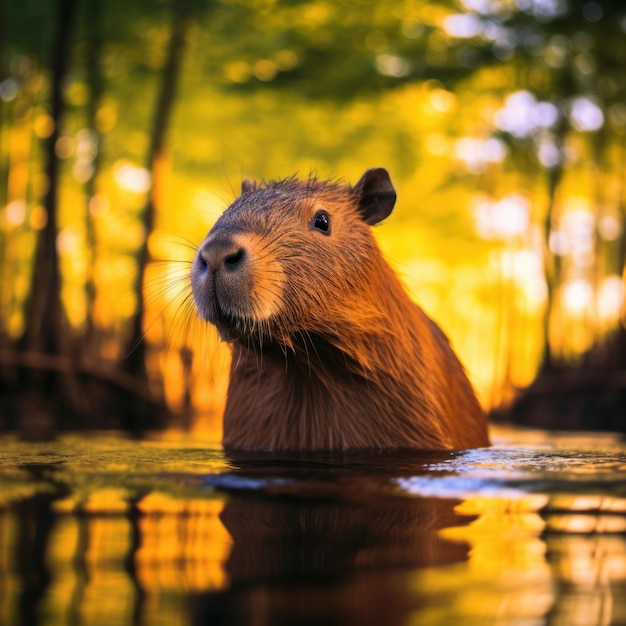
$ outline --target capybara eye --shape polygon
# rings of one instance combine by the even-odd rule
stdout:
[[[318,211],[315,215],[313,219],[313,227],[318,230],[326,234],[329,234],[330,228],[330,218],[327,212],[323,211]]]

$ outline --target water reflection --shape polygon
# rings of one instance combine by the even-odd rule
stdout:
[[[227,623],[294,624],[401,624],[415,602],[408,585],[408,572],[416,568],[439,566],[467,559],[467,545],[448,542],[438,536],[438,530],[452,524],[467,523],[454,513],[454,502],[429,499],[392,499],[363,504],[279,497],[272,500],[255,496],[240,496],[229,499],[220,518],[233,540],[233,548],[224,566],[230,582],[228,590],[204,595],[194,601],[194,623],[207,624],[226,619]]]
[[[142,588],[155,593],[183,590],[197,592],[209,589],[224,589],[228,583],[224,564],[232,548],[233,541],[219,518],[224,505],[221,500],[178,501],[173,499],[149,495],[138,506],[142,514],[138,520],[138,531],[141,537],[140,546],[135,556],[136,573]]]
[[[2,623],[11,624],[143,624],[184,622],[190,597],[195,623],[214,623],[218,616],[228,623],[292,623],[308,615],[307,623],[399,624],[412,603],[406,573],[415,568],[440,566],[467,558],[467,545],[447,541],[436,534],[443,527],[465,523],[471,518],[455,514],[453,501],[388,498],[370,505],[246,494],[220,499],[184,501],[150,495],[139,502],[135,513],[82,513],[55,515],[52,497],[35,497],[10,508],[0,516],[2,567]]]
[[[455,454],[299,459],[226,458],[219,450],[191,442],[131,442],[115,438],[94,440],[72,437],[45,444],[29,444],[3,439],[0,458],[0,624],[68,625],[185,624],[358,624],[362,625],[425,624],[484,624],[617,625],[626,623],[626,455],[622,444],[595,439],[582,451],[567,446],[521,445]]]

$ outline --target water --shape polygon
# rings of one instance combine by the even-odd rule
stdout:
[[[626,625],[626,445],[612,436],[557,436],[521,430],[498,430],[493,449],[455,453],[362,455],[300,459],[243,457],[227,458],[215,442],[171,436],[135,441],[112,435],[65,435],[53,443],[27,443],[5,435],[0,444],[0,624],[78,625],[287,625],[516,625]]]

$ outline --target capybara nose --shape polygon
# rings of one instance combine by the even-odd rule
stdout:
[[[230,240],[223,241],[208,241],[204,243],[198,252],[198,264],[214,274],[221,270],[228,272],[235,272],[239,270],[243,264],[246,258],[246,251],[243,247],[236,245]]]

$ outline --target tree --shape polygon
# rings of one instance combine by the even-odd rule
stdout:
[[[60,293],[61,285],[57,247],[58,225],[59,162],[56,149],[64,119],[65,110],[62,91],[63,83],[67,71],[69,56],[69,50],[75,13],[75,0],[62,0],[58,3],[57,18],[57,31],[52,55],[51,88],[50,108],[51,112],[52,131],[46,142],[45,152],[48,187],[44,202],[46,217],[46,223],[38,239],[33,270],[32,286],[26,308],[26,324],[21,343],[25,350],[52,356],[58,356],[64,353],[67,349]],[[42,394],[49,395],[57,381],[53,372],[48,372],[44,378],[39,378]]]
[[[133,289],[138,299],[137,312],[133,318],[132,330],[128,343],[127,356],[125,363],[126,370],[133,375],[143,378],[147,377],[144,335],[145,298],[143,289],[145,281],[146,267],[149,261],[148,240],[154,228],[161,182],[163,162],[166,150],[166,137],[176,93],[186,40],[192,15],[192,0],[174,0],[174,9],[171,33],[167,49],[165,64],[163,68],[161,85],[156,104],[152,125],[150,145],[147,156],[147,168],[151,175],[151,185],[147,201],[141,213],[140,219],[144,226],[144,236],[137,253],[137,263],[138,269]]]

